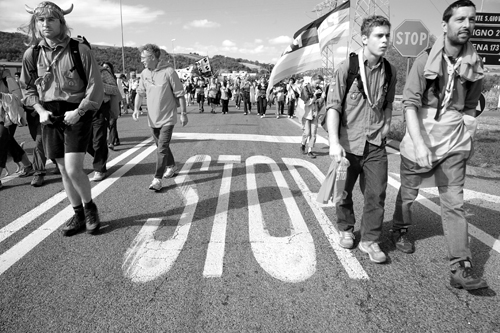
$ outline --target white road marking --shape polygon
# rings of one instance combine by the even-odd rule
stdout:
[[[255,142],[278,143],[287,143],[300,144],[302,136],[282,136],[260,135],[251,134],[217,133],[173,133],[173,138],[176,140],[187,140],[200,141],[198,140],[209,141],[213,140],[216,141],[240,141]],[[327,140],[322,137],[318,137],[317,142],[318,143],[328,144]]]
[[[63,190],[39,205],[35,208],[21,216],[1,229],[0,230],[0,243],[27,225],[53,207],[65,199],[67,196],[66,192]],[[107,168],[110,168],[127,158],[148,144],[152,142],[152,137],[131,148],[111,161],[107,163]],[[114,173],[107,179],[116,177]]]
[[[302,167],[310,171],[315,176],[319,183],[324,183],[325,175],[321,172],[317,166],[310,162],[301,159],[287,158],[283,158],[283,160],[312,210],[324,233],[344,268],[351,279],[369,280],[369,276],[368,275],[352,252],[339,246],[338,244],[339,234],[337,229],[321,207],[323,206],[315,200],[318,193],[312,193],[295,167],[296,166]]]
[[[313,275],[316,270],[316,253],[313,239],[279,167],[273,159],[263,156],[253,156],[246,160],[249,220],[249,236],[252,250],[257,261],[264,270],[276,279],[287,282],[299,282],[304,281]],[[271,169],[279,188],[288,213],[290,217],[290,223],[291,235],[284,237],[272,237],[266,227],[258,196],[255,168],[255,164],[267,164]]]
[[[165,274],[171,269],[182,249],[187,239],[190,228],[199,199],[197,187],[188,174],[194,163],[203,162],[202,170],[207,170],[212,157],[205,155],[197,155],[188,159],[179,173],[175,178],[175,182],[180,186],[177,190],[182,195],[185,205],[184,210],[180,218],[177,226],[172,236],[167,240],[163,241],[159,241],[155,239],[154,235],[163,218],[152,218],[148,219],[126,252],[122,266],[124,276],[137,283],[143,283],[151,281]]]
[[[227,223],[227,219],[229,207],[229,199],[231,187],[232,173],[234,164],[241,163],[241,156],[235,155],[221,155],[219,158],[218,163],[224,163],[224,168],[220,190],[218,198],[218,202],[212,230],[210,242],[208,246],[206,259],[203,274],[206,277],[221,277],[223,272],[223,262],[225,247],[225,243]]]
[[[73,209],[70,204],[40,227],[31,233],[22,240],[5,252],[0,255],[0,276],[41,242],[55,231],[69,219],[74,213]],[[111,175],[92,188],[92,193],[93,199],[102,193],[121,177],[129,171],[154,151],[156,150],[156,146],[150,146]]]
[[[494,250],[500,254],[500,240],[496,239],[492,236],[471,224],[470,222],[468,225],[469,234],[477,239],[481,242]],[[419,193],[416,200],[424,206],[438,215],[441,216],[441,207],[420,194]],[[399,190],[401,183],[395,178],[399,179],[399,175],[395,176],[396,175],[390,172],[390,176],[388,180],[388,184]],[[427,188],[425,189],[420,189],[420,191],[432,194],[439,196],[437,189],[431,189]],[[466,196],[470,197],[471,193],[467,195],[464,195],[464,201]]]

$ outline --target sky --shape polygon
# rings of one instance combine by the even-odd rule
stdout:
[[[267,63],[275,63],[292,40],[293,34],[303,26],[317,18],[317,13],[312,11],[320,0],[215,0],[211,1],[203,0],[176,1],[168,0],[121,0],[124,45],[135,47],[148,43],[155,43],[169,52],[180,53],[195,53],[212,56],[217,54]],[[122,46],[119,0],[90,0],[68,1],[53,1],[65,10],[73,2],[75,10],[65,17],[74,35],[83,35],[93,44]],[[390,0],[390,19],[393,29],[406,19],[420,19],[433,35],[441,34],[441,21],[442,13],[453,0]],[[0,31],[15,32],[17,28],[29,20],[29,15],[24,9],[24,4],[34,7],[41,1],[25,0],[0,0]],[[500,13],[500,0],[476,0],[477,11]]]

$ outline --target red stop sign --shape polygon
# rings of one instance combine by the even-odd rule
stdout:
[[[428,48],[429,42],[429,31],[420,20],[406,20],[398,26],[394,31],[394,35],[393,44],[397,51],[404,57],[416,57],[419,53]]]

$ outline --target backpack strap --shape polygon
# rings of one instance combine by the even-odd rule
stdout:
[[[83,65],[79,49],[79,44],[82,43],[86,44],[85,42],[86,40],[82,41],[75,39],[71,38],[69,44],[71,57],[73,62],[74,66],[70,71],[76,70],[79,76],[83,81],[85,86],[89,85],[88,84],[88,81]]]
[[[343,113],[345,108],[345,104],[347,97],[349,91],[354,81],[359,75],[359,67],[358,56],[355,52],[349,54],[349,67],[348,74],[346,82],[346,88],[344,96],[342,102],[341,107],[342,105],[342,115]]]
[[[391,65],[388,60],[384,57],[383,60],[384,61],[385,75],[384,87],[387,89],[387,92],[388,92],[388,88],[392,79],[392,70]],[[388,104],[387,97],[387,93],[386,94],[386,98],[383,104],[383,106],[382,110],[385,110]]]
[[[37,64],[40,51],[40,46],[41,45],[37,44],[33,46],[32,47],[32,63],[30,67],[30,64],[26,63],[28,72],[30,76],[30,80],[31,81],[27,82],[27,86],[34,85],[35,85],[35,82],[38,77]]]
[[[346,88],[345,93],[342,100],[340,118],[340,125],[345,127],[345,123],[343,115],[345,111],[345,105],[348,93],[355,79],[358,79],[358,83],[361,79],[359,72],[359,68],[358,55],[352,51],[349,56],[349,65],[348,74],[346,82]],[[366,98],[364,91],[361,84],[360,90],[364,98]],[[339,136],[340,134],[340,126],[339,127]]]
[[[437,98],[438,102],[437,106],[437,110],[436,114],[434,118],[436,121],[439,117],[441,108],[442,100],[441,96],[440,95],[440,91],[441,89],[439,85],[439,77],[434,78],[436,79],[426,79],[426,87],[423,93],[421,94],[424,95],[431,87],[435,88],[433,90],[433,95]],[[425,51],[429,56],[431,49],[431,48],[427,48]]]

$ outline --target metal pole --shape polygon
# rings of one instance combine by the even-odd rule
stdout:
[[[175,50],[174,43],[175,39],[173,39],[171,40],[172,44],[172,54],[174,65],[174,71],[176,68],[175,56],[174,51]]]
[[[124,49],[124,45],[123,28],[122,10],[122,1],[120,0],[120,10],[121,26],[121,30],[122,48],[122,73],[126,74],[125,73],[125,64]]]
[[[410,57],[408,57],[407,60],[407,64],[406,77],[406,81],[407,79],[409,74],[410,68]]]

